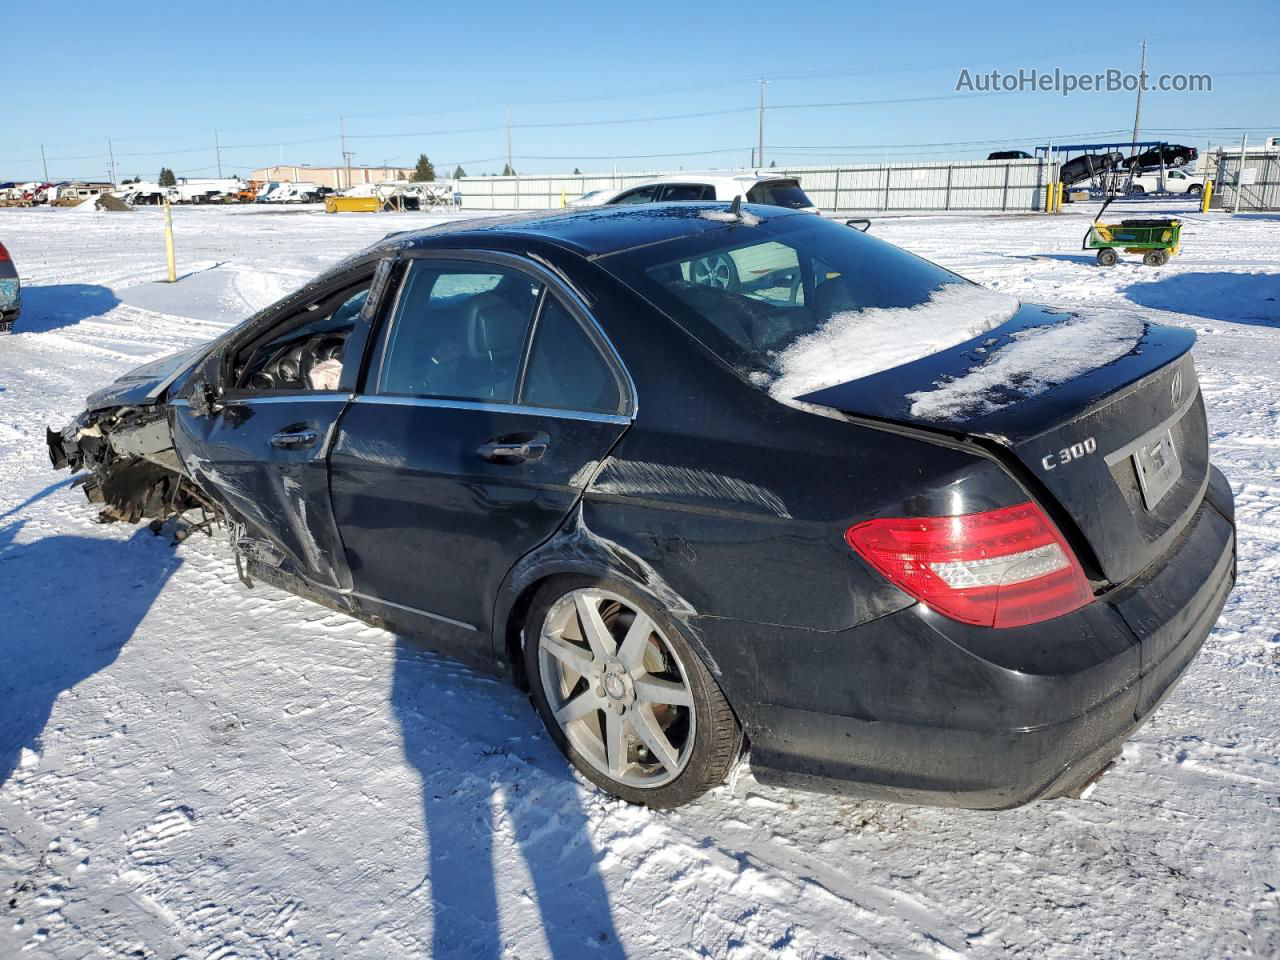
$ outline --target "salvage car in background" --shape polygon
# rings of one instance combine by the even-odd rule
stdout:
[[[772,207],[677,202],[489,219],[391,235],[205,347],[140,368],[94,394],[72,424],[47,434],[53,465],[72,469],[104,520],[186,518],[229,525],[240,572],[376,623],[428,637],[438,649],[526,684],[551,736],[585,778],[623,799],[663,808],[686,802],[723,780],[747,742],[758,779],[903,801],[996,809],[1078,792],[1102,772],[1188,669],[1235,581],[1233,499],[1224,477],[1209,464],[1205,410],[1191,357],[1192,330],[1020,304],[845,225]],[[739,265],[735,284],[698,267],[721,257]]]
[[[1198,158],[1199,152],[1196,148],[1177,144],[1166,144],[1161,147],[1150,148],[1135,156],[1126,158],[1122,161],[1125,168],[1140,167],[1157,167],[1162,164],[1168,167],[1179,167],[1185,165]]]
[[[21,287],[16,267],[7,249],[0,242],[0,334],[12,332],[14,324],[20,313],[21,299]]]

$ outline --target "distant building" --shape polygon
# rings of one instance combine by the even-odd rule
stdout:
[[[365,183],[377,183],[389,180],[407,180],[412,176],[414,168],[353,166],[349,168],[316,166],[301,164],[279,164],[256,170],[250,174],[250,179],[264,181],[309,182],[339,190]]]

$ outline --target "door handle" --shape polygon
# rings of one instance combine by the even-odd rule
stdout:
[[[476,452],[484,459],[498,463],[517,463],[535,461],[541,458],[548,448],[549,438],[544,432],[528,435],[497,438],[480,446]]]
[[[286,449],[299,449],[314,446],[320,437],[316,430],[304,430],[295,432],[283,431],[272,436],[270,442],[274,447]]]

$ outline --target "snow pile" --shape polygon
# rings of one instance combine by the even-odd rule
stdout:
[[[1016,299],[974,284],[952,283],[941,286],[926,302],[910,308],[874,308],[836,313],[812,333],[799,338],[775,357],[776,378],[769,386],[769,393],[784,404],[811,392],[887,370],[938,352],[985,333],[1009,320],[1020,306]]]
[[[741,211],[736,214],[729,211],[708,210],[701,213],[702,217],[709,220],[728,223],[736,223],[750,227],[756,226],[761,222],[759,217],[745,211]]]
[[[988,360],[959,377],[936,384],[934,389],[909,394],[912,416],[934,418],[954,418],[988,413],[1021,398],[1033,396],[1121,358],[1133,350],[1147,328],[1143,319],[1135,314],[1117,311],[1076,316],[1062,323],[1024,330],[1014,334],[1011,343],[993,352]]]

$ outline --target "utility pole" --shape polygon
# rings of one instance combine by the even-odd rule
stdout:
[[[40,148],[42,160],[42,164],[44,175],[44,181],[48,182],[49,180],[47,168],[47,161],[43,144],[41,144]]]
[[[1139,76],[1139,81],[1137,93],[1131,150],[1131,158],[1136,155],[1139,132],[1143,86],[1145,85],[1146,39],[1142,40]]]
[[[760,86],[759,93],[758,143],[758,148],[756,158],[759,166],[763,167],[765,163],[765,152],[764,148],[765,140],[765,88],[766,80],[762,77],[759,82]]]
[[[505,116],[507,166],[513,175],[515,173],[512,158],[511,117],[509,104],[504,106]]]
[[[114,162],[112,146],[110,138],[108,138],[107,141],[109,157],[109,176],[113,189],[116,187],[116,172]]]
[[[220,147],[217,129],[214,129],[215,150],[217,169],[217,175],[219,179],[222,179],[222,170],[220,152]]]
[[[340,116],[340,149],[343,161],[346,167],[346,172],[347,188],[351,186],[350,179],[349,157],[345,145],[345,123],[344,118]]]

